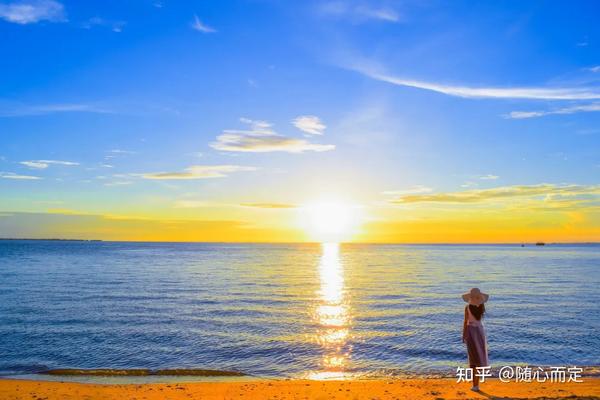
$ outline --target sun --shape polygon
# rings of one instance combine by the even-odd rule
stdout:
[[[309,235],[311,239],[323,242],[338,242],[348,240],[356,233],[361,221],[361,207],[344,202],[335,201],[320,202],[312,203],[302,207],[301,214],[301,223]]]

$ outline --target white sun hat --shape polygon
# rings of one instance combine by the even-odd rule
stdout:
[[[462,299],[466,302],[471,304],[478,305],[482,304],[488,301],[489,297],[489,295],[485,293],[481,292],[479,288],[472,288],[469,292],[462,294]]]

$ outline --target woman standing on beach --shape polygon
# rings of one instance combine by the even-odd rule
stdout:
[[[477,288],[472,288],[469,292],[462,295],[463,300],[469,304],[465,308],[462,341],[466,343],[468,356],[469,367],[473,369],[473,391],[479,391],[479,377],[475,368],[489,366],[486,336],[482,320],[485,310],[484,303],[489,299],[489,295],[483,293]]]

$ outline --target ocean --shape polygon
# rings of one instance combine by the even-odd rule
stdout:
[[[257,377],[320,379],[417,375],[453,375],[458,366],[466,366],[466,351],[461,339],[464,304],[460,295],[474,286],[491,295],[484,318],[492,367],[520,364],[550,366],[590,366],[600,364],[600,245],[408,245],[156,243],[2,240],[0,244],[0,375],[23,375],[59,368],[167,369],[186,368],[237,371]]]

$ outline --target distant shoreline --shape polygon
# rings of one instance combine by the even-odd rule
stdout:
[[[104,242],[104,240],[98,239],[71,239],[51,238],[0,238],[0,241],[65,241],[86,242]]]

